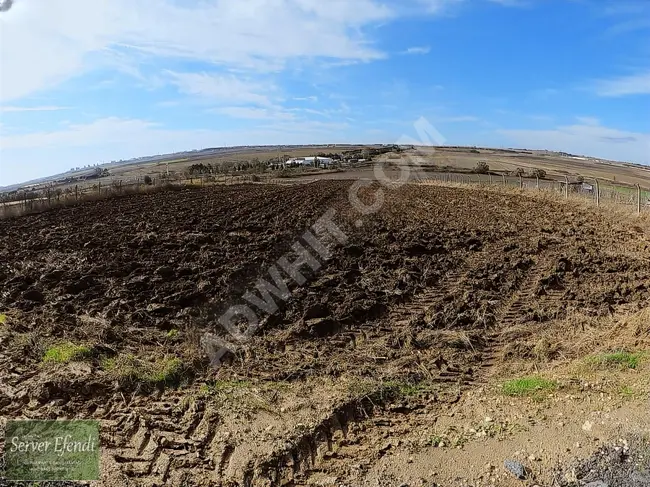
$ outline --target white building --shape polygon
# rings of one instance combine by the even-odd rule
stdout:
[[[334,160],[330,158],[325,157],[321,157],[309,156],[311,157],[294,158],[290,159],[285,163],[287,167],[304,166],[315,166],[315,160],[317,159],[319,167],[328,167],[334,164]]]

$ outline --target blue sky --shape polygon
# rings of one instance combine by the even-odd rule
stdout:
[[[550,149],[650,164],[650,0],[14,0],[12,7],[0,14],[0,185],[10,184],[101,161],[214,146],[258,144],[345,143],[394,143],[404,136],[417,138],[413,123],[423,116],[442,136],[438,143]]]

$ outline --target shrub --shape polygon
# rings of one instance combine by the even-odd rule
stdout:
[[[525,172],[523,168],[517,168],[515,171],[514,175],[518,177],[523,177],[525,174]]]
[[[479,161],[476,165],[474,172],[481,174],[485,174],[489,173],[490,169],[489,164],[485,161]]]
[[[547,175],[546,171],[542,169],[537,168],[533,170],[532,175],[534,177],[541,179],[545,179]]]
[[[152,185],[153,183],[153,182],[152,178],[148,175],[147,175],[145,176],[144,177],[144,183],[147,185]]]

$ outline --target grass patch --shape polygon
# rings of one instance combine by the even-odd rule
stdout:
[[[0,314],[0,325],[4,325],[7,321],[7,315],[3,314]]]
[[[557,382],[539,377],[525,377],[506,381],[502,386],[502,393],[508,396],[533,396],[538,394],[541,392],[555,390],[558,386]]]
[[[216,394],[227,393],[242,389],[247,389],[252,387],[252,382],[244,380],[215,380],[201,386],[201,391],[208,394]]]
[[[155,385],[170,384],[177,384],[182,377],[185,369],[183,362],[179,358],[173,357],[164,357],[153,362],[144,361],[131,354],[127,354],[104,360],[102,363],[102,368],[117,379],[123,381],[137,383],[145,383]]]
[[[637,393],[632,387],[623,385],[620,389],[620,393],[623,397],[632,399],[638,395]]]
[[[599,367],[608,368],[637,369],[641,361],[644,357],[645,353],[633,353],[621,351],[613,353],[593,355],[587,358],[587,362],[592,365]]]
[[[43,357],[43,362],[48,363],[59,363],[63,364],[75,361],[81,361],[89,357],[92,352],[90,348],[82,345],[76,345],[72,343],[65,343],[51,347],[46,351]]]
[[[170,329],[166,334],[166,338],[170,339],[174,339],[178,337],[179,333],[179,330],[175,329]]]

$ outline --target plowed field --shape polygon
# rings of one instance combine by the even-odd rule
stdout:
[[[102,484],[108,486],[308,485],[322,477],[343,485],[362,485],[364,477],[385,454],[387,437],[398,437],[403,429],[425,428],[427,415],[446,410],[467,392],[487,382],[494,368],[510,357],[526,358],[533,352],[507,332],[514,329],[530,334],[576,310],[598,317],[647,306],[650,295],[650,268],[644,228],[559,202],[474,189],[410,185],[384,191],[385,202],[378,212],[361,218],[348,204],[349,181],[324,181],[287,187],[266,185],[218,186],[122,197],[0,222],[0,311],[7,319],[0,327],[0,415],[4,418],[96,418],[102,421]],[[347,238],[315,272],[304,267],[305,283],[290,283],[291,297],[265,318],[253,337],[214,371],[199,343],[204,333],[225,334],[216,321],[230,305],[246,303],[242,298],[327,210],[334,209],[333,220]],[[62,344],[84,348],[73,358],[45,358]],[[360,192],[370,200],[375,187]]]

